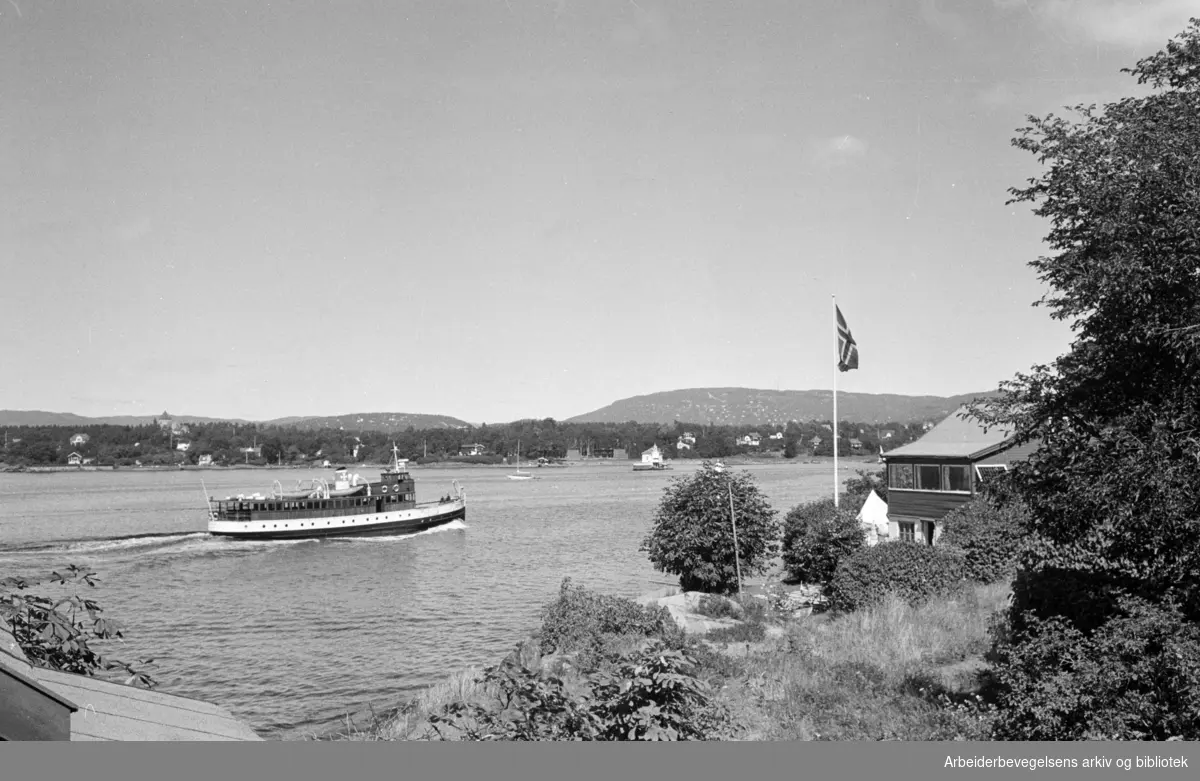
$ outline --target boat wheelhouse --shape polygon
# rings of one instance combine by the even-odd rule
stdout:
[[[302,538],[400,535],[418,532],[465,518],[466,495],[455,480],[451,492],[436,501],[417,503],[414,480],[408,470],[406,460],[398,458],[397,449],[393,446],[393,464],[382,470],[378,481],[369,481],[341,467],[335,470],[333,485],[322,478],[298,481],[295,487],[286,489],[276,479],[271,493],[231,496],[221,499],[209,498],[208,532],[213,535],[247,539],[298,539]]]

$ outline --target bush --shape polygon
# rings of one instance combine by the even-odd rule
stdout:
[[[830,607],[835,611],[849,612],[877,603],[891,591],[911,605],[917,606],[936,596],[951,595],[964,583],[964,565],[962,554],[952,550],[904,541],[892,541],[861,549],[840,564],[828,588]]]
[[[92,641],[121,640],[125,629],[119,622],[101,616],[102,610],[96,602],[80,595],[81,587],[95,588],[98,581],[93,571],[74,565],[67,565],[64,575],[54,571],[47,580],[68,590],[68,594],[58,598],[28,593],[38,583],[21,578],[0,578],[0,619],[7,623],[19,647],[34,666],[88,676],[110,672],[122,674],[125,683],[152,688],[158,684],[144,669],[153,664],[153,659],[139,659],[132,664],[104,655],[92,645]]]
[[[679,576],[682,590],[726,594],[737,591],[737,565],[730,511],[731,495],[737,524],[737,550],[743,577],[764,572],[778,551],[779,525],[775,513],[758,490],[749,472],[732,473],[707,462],[693,476],[675,479],[665,490],[650,532],[643,540],[640,550],[647,552],[656,570]]]
[[[841,561],[865,546],[865,532],[855,513],[844,507],[835,508],[832,498],[795,506],[784,519],[782,559],[789,578],[795,581],[810,583],[825,583],[831,579]]]
[[[428,720],[439,739],[531,741],[564,740],[593,741],[662,741],[719,739],[731,721],[728,711],[712,701],[709,686],[696,677],[700,664],[688,651],[665,648],[659,641],[649,640],[637,650],[622,657],[614,674],[593,673],[584,678],[587,693],[571,693],[561,679],[542,675],[523,668],[490,667],[480,682],[498,692],[494,701],[485,703],[453,702]]]
[[[994,625],[994,671],[1000,715],[996,727],[996,738],[1019,740],[1200,740],[1200,629],[1175,609],[1159,607],[1144,601],[1122,599],[1120,607],[1123,617],[1111,619],[1088,636],[1059,616],[1049,619],[1025,618],[1021,643],[1012,643],[1003,620]]]
[[[939,544],[960,550],[964,554],[965,576],[980,583],[992,583],[1011,579],[1017,565],[1017,558],[1025,537],[1023,511],[1018,505],[1008,504],[1002,507],[985,497],[979,497],[954,510],[945,517]]]
[[[744,612],[740,605],[729,598],[708,594],[704,594],[700,597],[696,612],[710,618],[740,618]]]
[[[661,638],[671,646],[682,644],[683,632],[664,606],[642,606],[632,600],[593,592],[572,584],[571,578],[564,578],[557,598],[542,608],[542,624],[537,636],[542,653],[558,652],[580,654],[579,664],[585,668],[594,665],[604,653],[609,641],[615,636],[635,636]]]

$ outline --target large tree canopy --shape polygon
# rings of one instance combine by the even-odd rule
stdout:
[[[1005,711],[999,736],[1033,739],[1200,737],[1200,420],[1200,76],[1200,20],[1193,19],[1188,29],[1163,50],[1125,71],[1152,89],[1147,97],[1125,99],[1102,108],[1079,106],[1076,120],[1034,117],[1013,143],[1046,165],[1043,175],[1012,191],[1013,201],[1035,204],[1034,212],[1049,221],[1048,254],[1030,263],[1051,291],[1041,300],[1054,318],[1070,322],[1076,338],[1065,356],[1003,384],[1003,397],[974,406],[974,416],[986,422],[1015,424],[1018,440],[1041,442],[1034,456],[1011,472],[1006,487],[1027,506],[1029,544],[1014,586],[1014,602],[998,646]]]

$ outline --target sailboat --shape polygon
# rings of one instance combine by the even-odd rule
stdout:
[[[517,469],[515,473],[507,475],[508,478],[512,480],[530,480],[535,478],[530,472],[522,472],[520,468],[520,440],[518,440],[516,453]]]

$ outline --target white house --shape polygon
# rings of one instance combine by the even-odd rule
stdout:
[[[692,444],[691,444],[681,437],[676,444],[677,451],[689,450],[692,448]]]
[[[657,445],[653,445],[652,447],[644,451],[641,455],[641,463],[649,465],[659,464],[663,464],[663,458],[660,450]]]
[[[478,456],[483,454],[485,450],[485,446],[481,444],[476,443],[474,444],[463,445],[460,449],[460,456]]]
[[[213,462],[213,458],[211,454],[204,454],[199,457],[197,462],[199,466],[211,466]]]
[[[757,432],[753,432],[737,439],[737,444],[742,446],[759,447],[761,443],[761,437]]]
[[[183,452],[187,452],[190,448],[190,442],[180,442],[176,444],[176,450]]]
[[[82,456],[77,452],[73,452],[68,455],[67,460],[68,465],[80,465],[82,462]]]
[[[783,432],[777,432],[770,435],[769,438],[773,440],[782,440],[785,436]]]
[[[80,433],[70,437],[70,444],[77,447],[85,444],[89,441],[90,437],[88,434]]]

